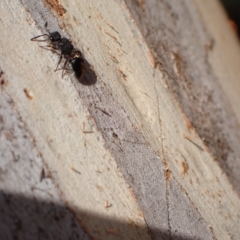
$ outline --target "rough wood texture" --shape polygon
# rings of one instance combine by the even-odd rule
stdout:
[[[240,149],[238,145],[240,139],[239,122],[240,83],[237,77],[240,73],[240,53],[238,43],[227,24],[226,18],[216,1],[161,0],[137,1],[60,1],[4,1],[0,5],[0,59],[1,79],[0,112],[0,191],[0,239],[186,239],[239,239],[240,209],[239,193]],[[83,52],[86,60],[86,73],[81,83],[70,73],[61,78],[61,71],[54,72],[59,56],[39,47],[38,43],[29,41],[32,37],[46,32],[44,25],[47,20],[50,31],[57,31],[72,40],[73,44]]]

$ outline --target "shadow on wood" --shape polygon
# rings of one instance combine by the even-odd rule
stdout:
[[[81,225],[70,211],[63,206],[57,204],[36,199],[31,199],[24,196],[6,193],[4,191],[0,191],[0,239],[10,240],[11,239],[25,240],[32,239],[30,240],[39,239],[72,239],[70,240],[78,239],[82,239],[86,240],[91,238],[92,233],[87,230],[83,231],[84,225],[84,220],[81,219]],[[106,218],[85,212],[80,212],[75,215],[82,215],[86,218],[89,218],[99,226],[99,232],[104,232],[105,236],[110,235],[108,239],[122,239],[121,232],[127,232],[135,231],[137,227],[133,225],[130,227],[129,223]],[[153,239],[159,239],[190,240],[188,237],[180,235],[174,235],[170,236],[169,233],[165,232],[160,229],[153,229],[149,226],[150,231]],[[112,225],[113,229],[103,229],[107,225]],[[104,239],[104,236],[99,235],[99,239]],[[140,235],[138,239],[142,239]]]

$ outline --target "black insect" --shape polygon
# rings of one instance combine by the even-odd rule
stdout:
[[[74,50],[71,54],[71,55],[68,61],[69,61],[71,65],[77,79],[80,79],[82,77],[85,70],[84,59],[83,60],[82,55],[80,51],[76,50]]]
[[[55,71],[63,69],[62,76],[63,76],[65,70],[69,70],[67,68],[67,63],[70,63],[75,74],[76,78],[80,79],[83,75],[84,71],[84,60],[80,51],[74,48],[74,47],[70,40],[64,37],[62,38],[59,32],[55,31],[56,32],[51,32],[48,34],[43,34],[32,38],[31,41],[46,42],[50,43],[49,44],[45,46],[40,46],[46,49],[53,50],[56,52],[60,52],[60,57],[56,68]],[[61,63],[63,56],[65,59],[65,61],[62,68],[58,68],[60,63]],[[38,39],[42,37],[47,37],[43,39]],[[46,22],[45,27],[47,27],[47,23]]]

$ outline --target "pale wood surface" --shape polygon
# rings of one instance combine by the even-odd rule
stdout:
[[[0,239],[10,239],[14,236],[25,239],[68,239],[152,239],[238,239],[240,218],[239,186],[240,152],[239,146],[240,134],[239,128],[240,114],[238,109],[240,85],[238,78],[240,69],[239,45],[233,33],[228,28],[224,14],[215,0],[207,4],[197,0],[191,1],[96,1],[77,2],[62,0],[59,6],[53,0],[44,5],[39,1],[2,1],[0,5],[0,68],[4,72],[1,76],[1,123],[0,168],[1,210],[4,214],[0,215]],[[70,73],[61,78],[61,71],[54,72],[58,59],[58,55],[40,48],[38,43],[29,41],[32,37],[45,32],[44,25],[47,20],[50,31],[57,31],[71,39],[74,45],[82,51],[86,60],[86,75],[82,81],[95,83],[91,85],[82,85]],[[213,18],[219,20],[219,25],[214,24]],[[222,38],[221,33],[226,31]]]

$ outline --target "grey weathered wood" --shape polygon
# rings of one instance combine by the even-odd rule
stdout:
[[[0,6],[0,41],[1,95],[0,107],[1,113],[0,177],[1,203],[0,230],[0,239],[9,239],[16,237],[23,239],[33,239],[39,236],[43,239],[87,239],[92,237],[99,239],[238,239],[240,218],[239,190],[240,150],[238,146],[240,136],[239,125],[240,113],[238,109],[239,97],[239,46],[217,2],[177,0],[167,1],[152,0],[148,1],[101,1],[71,2],[62,0],[61,4],[22,0],[21,2],[3,1]],[[40,48],[38,43],[29,41],[32,37],[46,32],[44,25],[47,20],[49,31],[58,31],[64,36],[71,39],[74,45],[82,51],[86,60],[86,73],[81,83],[70,73],[61,78],[61,71],[54,72],[58,59],[58,55]]]

